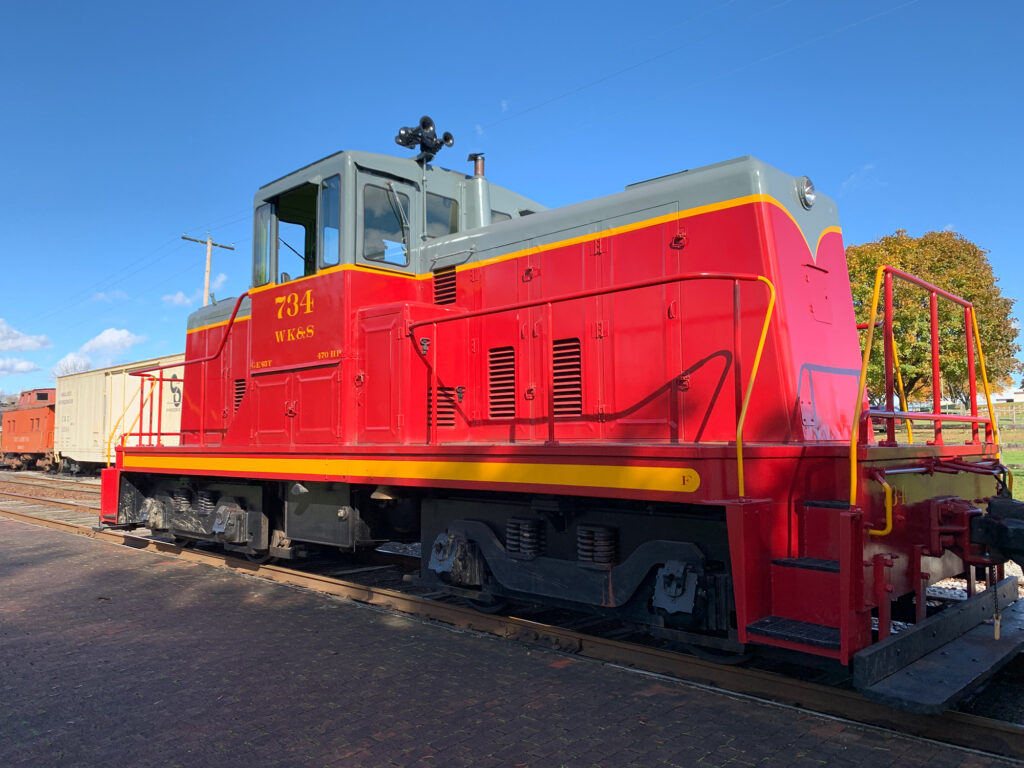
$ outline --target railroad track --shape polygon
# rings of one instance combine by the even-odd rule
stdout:
[[[593,634],[592,629],[553,625],[520,616],[482,613],[461,603],[440,599],[425,588],[412,586],[400,569],[389,571],[401,557],[377,555],[377,565],[337,566],[333,573],[310,572],[283,566],[253,563],[222,552],[181,547],[166,541],[115,530],[96,530],[83,522],[61,519],[61,511],[46,510],[54,502],[37,500],[33,505],[24,501],[18,510],[7,504],[0,506],[0,515],[34,524],[271,580],[471,630],[538,645],[577,656],[710,687],[722,692],[748,696],[873,726],[893,732],[1020,760],[1024,755],[1024,725],[952,710],[937,716],[913,715],[870,702],[854,690],[789,677],[769,671],[724,665],[674,651],[626,641],[618,637]],[[66,502],[62,507],[82,508]]]
[[[0,492],[9,492],[3,495],[16,495],[20,492],[27,497],[50,490],[53,500],[79,501],[94,501],[98,506],[100,495],[100,488],[98,484],[80,480],[60,479],[38,475],[29,475],[25,473],[18,473],[15,477],[10,473],[0,473]]]

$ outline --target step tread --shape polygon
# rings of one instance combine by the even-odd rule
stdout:
[[[840,628],[832,627],[776,616],[767,616],[747,626],[748,633],[770,638],[784,640],[821,648],[838,650],[840,646]]]
[[[805,509],[809,507],[847,510],[851,507],[848,501],[840,500],[806,500],[802,502]]]
[[[827,559],[810,557],[799,557],[797,558],[781,558],[772,560],[772,564],[786,567],[816,571],[831,572],[838,573],[840,569],[839,561]]]

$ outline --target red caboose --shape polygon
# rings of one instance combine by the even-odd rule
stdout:
[[[1021,646],[1009,581],[966,612],[926,618],[925,588],[934,582],[1024,552],[1016,522],[1024,513],[1007,496],[992,415],[908,414],[889,385],[884,409],[864,410],[864,370],[836,207],[810,184],[748,157],[634,184],[614,195],[551,211],[487,181],[479,158],[472,178],[433,166],[433,126],[427,121],[397,137],[422,141],[416,161],[343,151],[261,188],[256,196],[253,286],[244,296],[197,311],[189,318],[181,446],[162,446],[159,434],[119,452],[117,468],[104,474],[103,520],[123,525],[146,524],[184,538],[212,540],[253,557],[295,557],[310,543],[351,550],[391,538],[421,539],[424,580],[491,607],[508,597],[548,601],[640,623],[658,636],[727,653],[781,647],[853,665],[858,686],[875,696],[922,709],[942,707],[969,686],[936,685],[934,701],[903,685],[899,669],[944,647],[997,611],[1002,613],[1003,637],[956,665],[970,680],[982,678]],[[966,354],[971,375],[985,373],[971,305],[893,269],[878,273],[876,308],[891,383],[893,279],[965,308],[966,338],[959,350],[939,347],[940,328],[932,327],[935,354]],[[934,422],[928,443],[897,444],[895,424],[910,417]],[[972,424],[968,440],[946,443],[941,426],[958,418]],[[890,638],[893,617],[916,626]],[[885,440],[874,442],[871,423],[886,424]]]
[[[53,466],[55,388],[22,391],[14,408],[0,413],[4,427],[0,435],[0,455],[4,466],[14,469],[28,469],[35,468],[47,470]]]

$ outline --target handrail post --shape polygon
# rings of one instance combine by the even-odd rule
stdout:
[[[430,401],[429,405],[430,419],[428,426],[428,444],[435,445],[437,441],[438,417],[438,401],[437,354],[438,340],[437,323],[432,323],[432,335],[430,373]]]
[[[936,291],[931,291],[929,295],[932,368],[933,412],[941,415],[941,382],[940,355],[938,320],[938,299]],[[935,420],[934,425],[934,445],[943,445],[942,424],[941,420]]]
[[[969,404],[971,416],[976,418],[978,414],[977,399],[977,387],[975,363],[973,331],[971,319],[972,309],[965,306],[964,310],[967,363],[969,378]],[[979,440],[978,422],[972,422],[972,444],[978,444]]]
[[[162,446],[162,423],[163,401],[163,388],[164,378],[162,372],[159,379],[158,396],[157,425],[157,446]]]
[[[140,401],[139,414],[138,421],[140,433],[142,429],[144,411],[145,409],[145,386],[148,376],[142,378],[141,384]],[[142,446],[141,434],[137,445]]]
[[[546,306],[547,310],[548,358],[549,375],[547,384],[548,392],[548,444],[556,443],[555,436],[555,397],[554,393],[555,373],[553,318],[553,304],[549,301]]]
[[[152,378],[150,382],[149,415],[147,429],[147,446],[153,447],[153,423],[154,419],[153,415],[154,409],[154,391],[157,386],[157,378]]]
[[[202,362],[200,372],[201,372],[200,403],[199,434],[199,446],[205,446],[206,407],[206,394],[207,386],[206,386],[208,367],[208,362]]]
[[[994,442],[997,448],[996,459],[1000,457],[999,445],[1000,441],[998,424],[992,402],[990,385],[988,380],[980,332],[978,325],[976,312],[971,312],[972,325],[977,345],[977,354],[982,376],[982,380],[989,416],[989,422],[986,428],[986,442]]]
[[[884,353],[884,376],[886,409],[890,412],[894,411],[894,393],[893,316],[893,294],[892,273],[886,272],[884,279],[884,310],[883,329],[884,341],[883,345]],[[895,431],[895,418],[887,418],[886,423],[886,446],[896,446]]]
[[[734,375],[736,421],[738,422],[742,408],[743,397],[742,374],[742,336],[740,328],[741,322],[741,305],[739,280],[733,280],[733,291],[734,337],[733,341],[734,349],[734,357],[733,361]]]

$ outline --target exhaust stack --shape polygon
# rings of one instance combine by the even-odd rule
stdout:
[[[473,153],[468,156],[467,160],[474,163],[474,176],[467,184],[467,229],[473,229],[491,224],[491,211],[489,189],[489,183],[484,175],[484,160],[483,153]]]

